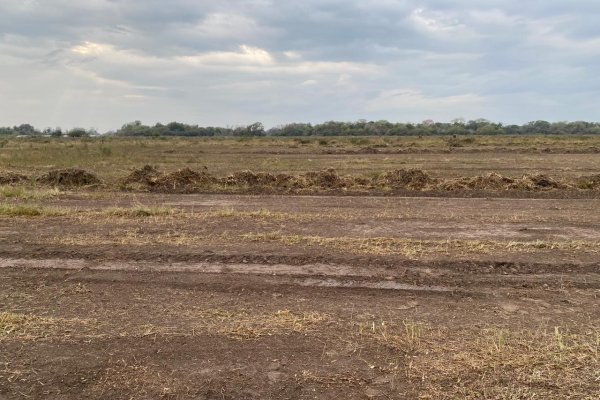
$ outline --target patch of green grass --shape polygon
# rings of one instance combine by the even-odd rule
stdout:
[[[179,210],[173,208],[160,206],[149,206],[140,205],[130,208],[116,207],[105,210],[105,214],[110,216],[127,217],[140,217],[163,216],[170,216],[175,214],[179,212]]]
[[[0,216],[9,217],[27,217],[50,216],[59,216],[67,214],[65,211],[57,208],[45,207],[35,205],[31,205],[11,204],[4,203],[0,205]]]

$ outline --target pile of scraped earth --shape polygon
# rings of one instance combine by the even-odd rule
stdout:
[[[542,174],[527,174],[516,178],[504,176],[494,173],[478,176],[443,179],[434,177],[419,169],[399,169],[378,174],[371,177],[349,176],[340,175],[335,170],[331,169],[294,175],[281,173],[277,174],[247,171],[239,171],[225,177],[217,177],[207,172],[206,168],[200,172],[186,168],[168,173],[162,173],[154,167],[146,165],[141,169],[136,170],[120,181],[120,187],[125,190],[140,190],[173,193],[190,193],[206,191],[230,191],[290,193],[305,193],[327,191],[340,191],[375,192],[382,193],[398,191],[511,191],[544,191],[560,189],[583,190],[600,190],[600,175],[586,176],[568,181],[555,179]]]
[[[134,170],[126,176],[118,180],[118,187],[123,190],[168,193],[230,192],[235,193],[283,193],[350,192],[375,193],[380,194],[411,191],[426,192],[449,192],[480,191],[485,192],[518,191],[536,192],[557,190],[596,191],[600,190],[600,174],[568,179],[557,179],[541,174],[527,174],[520,177],[507,177],[493,172],[488,174],[470,177],[448,178],[436,178],[419,169],[399,169],[381,173],[368,177],[341,175],[332,169],[294,175],[282,173],[276,174],[263,172],[239,171],[224,177],[218,177],[210,174],[206,168],[200,171],[185,168],[165,173],[150,165],[146,165],[140,169]],[[103,182],[94,174],[81,169],[61,169],[50,171],[38,177],[32,177],[12,172],[0,172],[0,185],[12,185],[32,183],[49,186],[68,187],[108,187],[112,185]]]
[[[12,185],[32,183],[47,186],[70,187],[76,187],[97,186],[101,184],[100,179],[94,174],[82,169],[71,168],[59,169],[51,170],[44,174],[36,177],[8,171],[0,171],[0,185]]]

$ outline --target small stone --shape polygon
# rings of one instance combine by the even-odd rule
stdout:
[[[284,376],[284,374],[280,372],[276,371],[271,371],[267,373],[267,376],[270,383],[275,383],[281,380]]]
[[[275,371],[280,369],[281,365],[282,364],[278,361],[272,361],[274,362],[270,363],[268,367],[269,371]]]
[[[390,383],[392,380],[393,379],[391,375],[384,375],[379,377],[373,380],[373,383],[377,385],[381,385]]]
[[[365,391],[365,395],[369,398],[374,398],[379,397],[383,395],[383,392],[379,390],[372,388],[367,388]]]
[[[513,313],[519,310],[519,307],[516,305],[512,303],[505,303],[501,305],[501,307],[504,311],[509,313]]]
[[[397,310],[406,310],[414,308],[418,306],[419,304],[418,302],[414,301],[410,301],[407,303],[396,307]]]

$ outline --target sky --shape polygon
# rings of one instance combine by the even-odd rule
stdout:
[[[269,127],[292,122],[354,121],[384,119],[395,122],[443,121],[484,118],[505,123],[522,123],[534,120],[600,120],[600,0],[405,0],[222,0],[216,1],[166,0],[0,0],[0,126],[30,123],[38,127],[79,127],[112,130],[135,119],[147,123],[178,121],[206,126],[238,126],[260,121]]]

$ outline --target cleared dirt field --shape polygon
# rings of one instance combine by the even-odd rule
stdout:
[[[1,251],[0,394],[5,397],[190,398],[596,398],[599,394],[600,296],[600,217],[598,200],[543,200],[423,198],[173,195],[122,195],[116,200],[91,200],[76,194],[45,202],[44,207],[61,210],[58,216],[0,218]]]
[[[73,189],[16,185],[2,187],[0,203],[0,399],[42,398],[181,399],[483,399],[598,399],[600,395],[600,199],[596,191],[586,192],[585,198],[560,189],[543,190],[544,198],[521,198],[514,192],[474,198],[423,194],[378,196],[183,194],[114,191],[109,188]],[[548,159],[548,175],[568,177],[562,158],[569,158],[587,174],[598,173],[596,154],[560,154]],[[464,160],[476,156],[480,163],[488,157],[481,151],[449,164],[461,176],[477,175]],[[12,165],[11,171],[30,173],[51,170],[48,165],[32,163],[31,169]],[[529,164],[522,160],[510,167],[523,175]],[[231,171],[238,171],[252,155],[245,153]],[[107,181],[113,172],[88,167]],[[339,155],[349,167],[356,154]],[[540,157],[531,147],[522,157]],[[494,155],[507,164],[514,155]],[[87,166],[67,162],[59,167]]]

